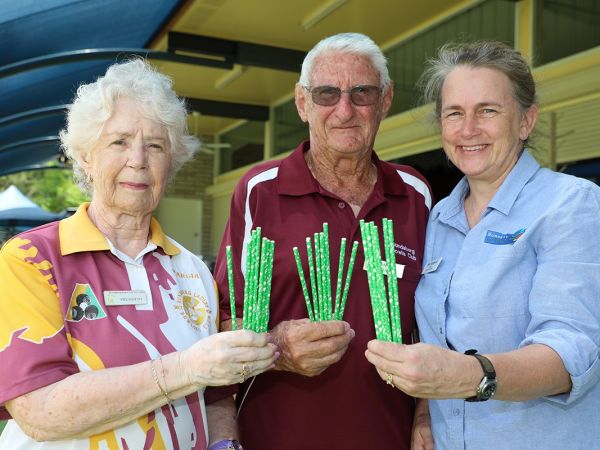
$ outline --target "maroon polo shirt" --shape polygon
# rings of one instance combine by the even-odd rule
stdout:
[[[344,316],[356,333],[343,358],[318,376],[308,377],[281,371],[271,371],[257,376],[253,383],[245,382],[237,397],[238,404],[245,398],[238,418],[242,444],[246,450],[364,450],[368,449],[393,450],[409,448],[414,408],[414,399],[387,385],[364,356],[368,341],[375,338],[374,326],[359,225],[359,220],[374,221],[381,231],[382,218],[393,219],[397,263],[405,265],[404,275],[398,283],[404,342],[409,342],[414,326],[414,292],[420,276],[426,224],[431,204],[430,189],[423,176],[412,168],[380,161],[374,153],[373,160],[377,167],[379,179],[357,218],[347,203],[319,185],[307,167],[303,154],[310,146],[305,141],[286,159],[262,163],[253,168],[240,180],[233,195],[230,215],[216,263],[215,276],[219,289],[222,320],[230,318],[229,294],[224,246],[232,245],[238,318],[242,310],[244,278],[240,270],[240,257],[251,230],[262,226],[262,235],[275,241],[269,329],[284,320],[307,318],[307,311],[292,251],[293,246],[299,247],[302,255],[306,254],[305,239],[322,230],[324,221],[329,224],[330,253],[332,257],[332,292],[335,292],[340,239],[345,236],[350,243],[356,239],[360,243]],[[307,275],[306,257],[302,256],[304,270]]]

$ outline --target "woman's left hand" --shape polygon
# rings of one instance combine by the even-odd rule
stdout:
[[[228,385],[243,382],[247,379],[274,367],[274,361],[278,358],[279,354],[277,346],[273,344],[270,335],[263,333],[257,333],[247,330],[240,330],[217,333],[200,340],[189,348],[180,352],[180,370],[188,382],[197,387]]]
[[[476,387],[482,376],[481,368],[475,358],[453,351],[436,346],[422,343],[407,345],[375,340],[368,342],[368,348],[365,353],[366,357],[376,368],[382,380],[392,383],[395,387],[412,396],[420,398],[438,399],[451,398],[466,398],[474,395]]]

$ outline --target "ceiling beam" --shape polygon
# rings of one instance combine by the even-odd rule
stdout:
[[[168,35],[168,52],[175,52],[179,51],[221,57],[234,63],[245,65],[299,73],[306,53],[302,51],[279,47],[222,39],[206,36],[171,31]]]
[[[199,112],[201,115],[243,119],[259,121],[267,121],[269,118],[269,107],[256,105],[200,99],[187,97],[185,102],[190,110]]]

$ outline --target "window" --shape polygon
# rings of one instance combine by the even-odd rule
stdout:
[[[537,61],[539,65],[545,64],[600,45],[600,0],[542,0],[541,4],[540,19],[538,34],[539,43]]]
[[[467,42],[484,39],[494,39],[514,46],[514,3],[501,0],[494,0],[484,2],[425,31],[391,48],[384,52],[387,58],[391,78],[395,83],[394,100],[389,116],[418,107],[419,93],[415,85],[423,71],[426,59],[435,56],[438,48],[446,42],[453,41]]]
[[[294,149],[304,140],[308,139],[309,134],[308,129],[308,125],[301,120],[298,114],[293,97],[292,99],[274,108],[272,116],[273,120],[273,146],[274,154],[280,154]]]
[[[219,173],[223,173],[251,164],[262,161],[264,153],[264,122],[248,121],[231,130],[220,135],[220,142],[229,146],[220,150],[220,158]]]

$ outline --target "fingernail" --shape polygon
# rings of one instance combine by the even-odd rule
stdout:
[[[267,332],[266,337],[268,343],[272,343],[273,342],[273,338],[271,334]]]
[[[274,360],[278,359],[281,353],[278,351],[274,353]]]

